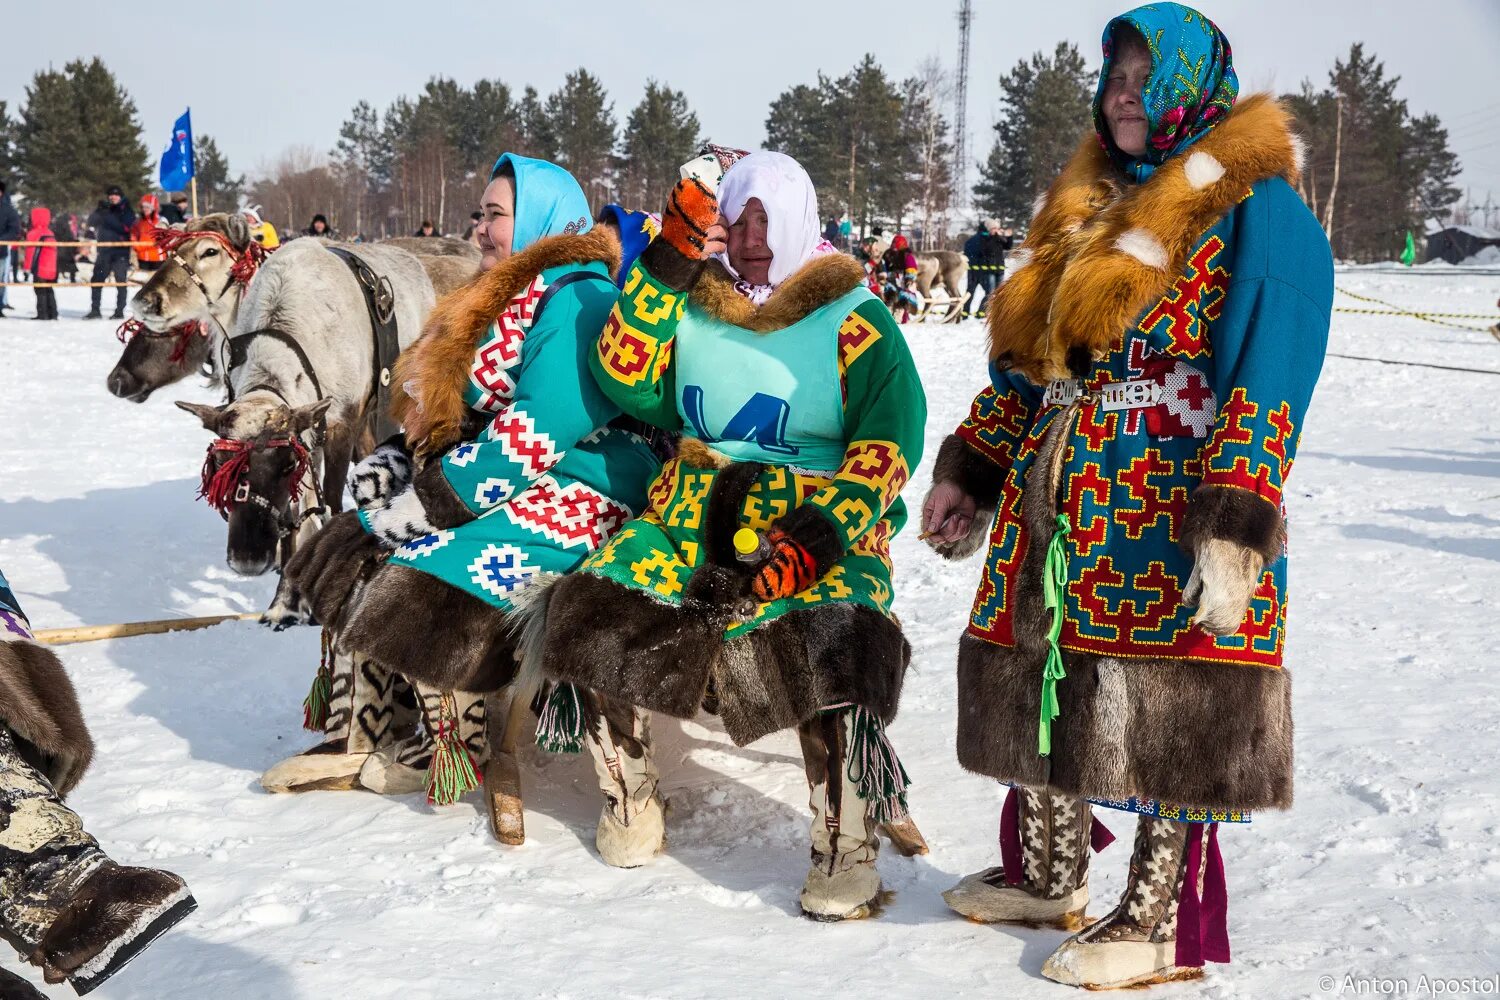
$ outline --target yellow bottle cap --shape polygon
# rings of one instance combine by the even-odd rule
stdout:
[[[733,542],[736,551],[743,555],[749,555],[755,552],[760,546],[760,536],[754,531],[748,528],[741,528],[734,533]]]

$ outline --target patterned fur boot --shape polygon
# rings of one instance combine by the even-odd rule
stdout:
[[[620,869],[638,867],[650,862],[665,849],[665,805],[658,791],[659,777],[653,757],[648,713],[593,693],[586,695],[585,739],[605,801],[596,832],[596,845],[604,862]]]
[[[370,754],[358,774],[359,785],[378,794],[397,795],[426,791],[434,804],[449,805],[477,785],[479,771],[488,756],[484,695],[438,690],[419,683],[414,685],[422,722],[416,733]]]
[[[878,844],[868,802],[859,795],[858,786],[849,776],[848,751],[851,741],[850,712],[826,712],[798,728],[810,790],[812,857],[812,865],[799,897],[803,915],[820,922],[859,919],[869,916],[877,905],[882,883],[876,865]]]
[[[64,805],[49,779],[35,767],[9,729],[0,724],[0,934],[29,962],[40,967],[49,984],[69,979],[80,996],[88,992],[121,969],[156,938],[195,909],[196,905],[182,878],[163,870],[120,867],[108,858],[83,828],[79,817]]]
[[[289,793],[322,790],[348,790],[358,788],[361,768],[374,752],[391,744],[413,728],[417,713],[411,689],[404,679],[359,653],[333,652],[327,655],[328,683],[323,743],[280,762],[263,774],[261,784],[268,792]],[[323,710],[318,691],[325,678],[319,678],[307,703],[309,723],[315,723]]]
[[[1180,968],[1177,964],[1177,929],[1179,902],[1191,853],[1187,848],[1191,825],[1141,815],[1138,825],[1126,888],[1119,904],[1110,914],[1067,940],[1043,965],[1042,975],[1060,983],[1092,989],[1122,988],[1202,976],[1201,967]],[[1198,871],[1193,874],[1196,889],[1202,880],[1203,862],[1196,857]]]
[[[949,907],[971,920],[982,923],[1014,923],[1071,930],[1080,929],[1089,898],[1087,882],[1092,812],[1088,802],[1044,788],[1024,787],[1016,790],[1017,822],[1021,849],[1021,870],[1018,881],[1009,879],[1004,867],[993,867],[966,877],[957,885],[943,894]]]

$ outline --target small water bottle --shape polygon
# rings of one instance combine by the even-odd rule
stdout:
[[[771,545],[765,537],[749,528],[741,528],[734,533],[733,544],[739,561],[746,563],[757,563],[770,556],[772,549]]]

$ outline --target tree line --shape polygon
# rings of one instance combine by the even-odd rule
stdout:
[[[249,181],[233,173],[211,135],[195,135],[201,211],[228,210],[248,200],[279,226],[303,227],[314,213],[327,214],[339,231],[375,237],[404,234],[430,219],[440,231],[460,232],[499,150],[555,160],[577,176],[595,206],[614,200],[633,208],[659,209],[678,171],[705,136],[684,92],[652,79],[623,120],[600,79],[581,67],[550,94],[488,78],[469,86],[435,75],[415,97],[400,97],[381,110],[362,100],[352,108],[331,149],[291,147]],[[970,203],[961,209],[954,172],[950,79],[935,58],[899,81],[868,54],[846,72],[792,85],[773,100],[765,120],[766,146],[796,156],[814,179],[824,217],[845,215],[861,233],[877,226],[911,233],[920,246],[936,246],[983,214],[1025,226],[1032,205],[1092,126],[1090,108],[1097,74],[1074,43],[1060,41],[1051,52],[1038,51],[1005,72],[989,153],[980,161]],[[1357,42],[1334,64],[1323,87],[1306,80],[1298,93],[1284,95],[1309,150],[1298,190],[1327,230],[1337,258],[1359,261],[1390,259],[1426,220],[1449,218],[1461,192],[1452,184],[1461,167],[1438,116],[1412,114],[1382,62]],[[15,119],[0,101],[0,173],[29,197],[60,210],[87,209],[114,183],[132,193],[149,191],[152,165],[134,103],[100,59],[37,72]],[[716,136],[725,145],[748,145],[744,137]]]

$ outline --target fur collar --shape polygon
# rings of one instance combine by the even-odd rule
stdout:
[[[546,238],[481,274],[464,286],[442,297],[436,304],[418,341],[401,354],[393,373],[391,414],[405,429],[408,445],[423,457],[441,453],[458,442],[469,410],[464,398],[479,341],[496,317],[543,271],[570,263],[604,262],[612,276],[618,272],[621,256],[619,241],[607,227],[599,226],[582,235],[563,235]],[[408,394],[410,390],[420,397],[420,404]]]
[[[1038,204],[1027,239],[1007,264],[1007,278],[989,311],[990,358],[1040,384],[1070,375],[1069,357],[1085,352],[1097,359],[1116,346],[1141,312],[1171,289],[1200,236],[1241,200],[1253,183],[1278,175],[1295,184],[1300,169],[1302,142],[1292,131],[1289,111],[1268,95],[1246,97],[1218,127],[1183,153],[1168,160],[1143,184],[1127,185],[1091,133]]]
[[[783,282],[762,305],[757,306],[734,290],[734,281],[719,261],[710,260],[691,293],[690,300],[710,315],[726,323],[760,333],[769,333],[792,325],[864,282],[863,267],[848,254],[835,253],[816,257],[807,262]]]

